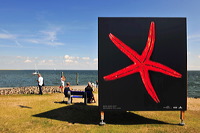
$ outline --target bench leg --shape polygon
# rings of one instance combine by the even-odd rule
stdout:
[[[66,103],[71,104],[72,102],[71,93],[72,92],[68,91],[68,102]]]
[[[84,96],[84,104],[87,105],[87,93],[85,91]]]

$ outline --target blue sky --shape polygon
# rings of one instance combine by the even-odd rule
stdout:
[[[128,0],[0,0],[0,69],[35,69],[35,67],[38,69],[82,69],[86,70],[88,69],[97,70],[98,64],[98,17],[187,17],[187,22],[188,70],[200,70],[200,19],[199,14],[200,0]]]

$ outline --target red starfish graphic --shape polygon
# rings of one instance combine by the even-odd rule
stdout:
[[[109,75],[103,77],[105,81],[113,80],[121,78],[137,72],[139,72],[142,79],[144,85],[148,93],[156,103],[159,103],[160,101],[151,83],[148,71],[154,71],[162,73],[173,77],[180,78],[182,77],[182,75],[174,70],[166,66],[156,62],[150,60],[150,55],[151,57],[154,48],[155,38],[155,23],[153,22],[151,22],[147,40],[145,48],[140,56],[136,51],[135,51],[125,44],[111,33],[110,32],[109,37],[119,50],[121,50],[124,54],[128,56],[128,58],[134,62],[134,64],[128,66]]]

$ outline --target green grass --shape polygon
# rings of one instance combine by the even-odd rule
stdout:
[[[179,118],[180,112],[178,111],[144,111],[122,112],[105,112],[105,121],[107,124],[103,126],[99,126],[100,119],[100,115],[97,104],[90,104],[86,106],[80,102],[84,101],[81,99],[74,100],[74,104],[68,105],[60,102],[64,96],[61,94],[50,94],[48,95],[20,95],[4,96],[0,96],[0,132],[11,133],[45,133],[43,132],[54,133],[64,132],[71,133],[110,133],[131,133],[135,132],[148,133],[154,132],[159,133],[164,133],[168,132],[172,133],[176,132],[185,133],[196,133],[200,132],[200,109],[195,107],[199,105],[199,99],[190,99],[189,106],[193,107],[185,112],[185,121],[186,125],[182,126],[176,125],[181,122]]]

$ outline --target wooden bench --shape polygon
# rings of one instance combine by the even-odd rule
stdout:
[[[68,104],[71,104],[73,100],[73,98],[84,98],[84,104],[87,104],[87,93],[84,91],[68,91]]]

